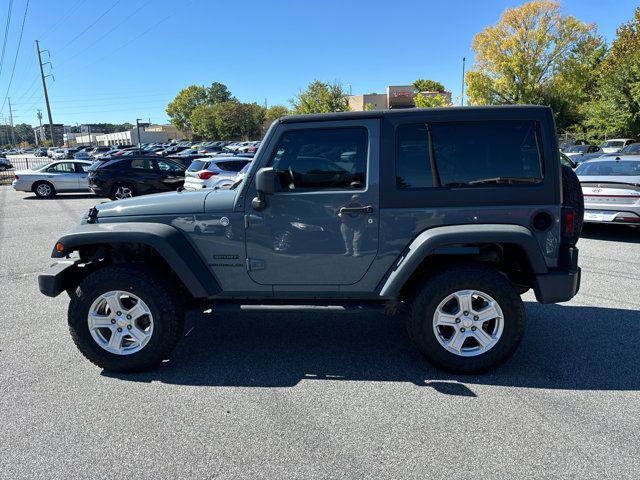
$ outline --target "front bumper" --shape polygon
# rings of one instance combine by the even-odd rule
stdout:
[[[76,266],[79,260],[62,260],[54,263],[44,272],[38,276],[38,284],[40,292],[45,295],[51,297],[56,297],[62,292],[66,290],[66,287],[76,274],[77,270]]]
[[[560,268],[552,270],[545,274],[540,274],[535,276],[534,289],[537,301],[544,304],[564,302],[572,299],[579,291],[581,279],[581,270],[578,266],[578,249],[574,247],[565,247],[561,252],[559,262]]]

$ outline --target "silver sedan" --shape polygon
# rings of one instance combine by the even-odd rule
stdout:
[[[640,157],[628,155],[616,157],[600,157],[581,164],[575,171],[581,183],[585,203],[584,222],[613,222],[640,225]]]
[[[88,180],[88,169],[92,162],[86,161],[75,160],[73,161],[55,161],[35,169],[18,171],[15,172],[15,179],[12,184],[13,188],[18,191],[33,192],[40,198],[48,198],[53,197],[56,193],[69,192],[81,192],[90,191]]]

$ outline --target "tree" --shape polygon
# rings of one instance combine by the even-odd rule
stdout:
[[[560,4],[554,1],[542,0],[529,2],[519,7],[505,10],[498,23],[477,34],[473,41],[472,47],[476,54],[476,67],[466,74],[467,92],[471,104],[547,104],[554,93],[556,73],[568,70],[567,63],[581,47],[597,44],[594,26],[583,23],[571,16],[562,16],[560,9]]]
[[[192,132],[192,126],[190,122],[190,117],[196,107],[207,104],[208,100],[208,92],[206,88],[201,86],[192,85],[180,91],[172,102],[167,105],[166,112],[170,119],[171,123],[184,132],[188,133]]]
[[[27,142],[30,144],[35,144],[35,135],[33,129],[31,125],[24,123],[14,125],[16,141],[20,143],[23,142]]]
[[[274,105],[266,109],[265,114],[265,121],[270,124],[275,120],[283,116],[291,114],[290,113],[287,107],[280,105]]]
[[[607,56],[601,64],[599,69],[596,90],[594,98],[587,106],[587,115],[586,126],[600,131],[602,135],[611,134],[636,137],[640,132],[640,6],[635,10],[633,19],[618,28],[616,37]]]
[[[194,135],[199,139],[218,139],[218,132],[216,126],[216,107],[212,105],[200,105],[194,109],[190,116],[189,121],[192,126]]]
[[[417,108],[425,108],[444,107],[451,106],[451,103],[446,95],[427,95],[417,94],[414,98],[415,103]]]
[[[214,105],[225,102],[235,100],[227,86],[221,83],[217,82],[213,82],[207,90],[207,103],[210,105]]]
[[[255,103],[251,104],[242,103],[235,101],[229,101],[215,105],[215,125],[219,139],[224,140],[256,138],[262,135],[262,123],[264,120],[264,109]]]
[[[299,114],[324,113],[331,112],[350,111],[346,93],[341,84],[335,82],[331,83],[315,80],[309,85],[305,91],[301,91],[291,102],[294,113]]]
[[[439,82],[433,80],[425,79],[418,79],[413,82],[413,86],[420,92],[445,92],[445,86]]]

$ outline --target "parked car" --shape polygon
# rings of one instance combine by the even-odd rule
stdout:
[[[160,156],[164,156],[175,155],[181,152],[190,148],[189,146],[181,145],[175,145],[173,146],[167,147],[167,148],[157,153]]]
[[[612,140],[607,140],[602,143],[600,147],[604,153],[617,153],[627,146],[631,144],[636,143],[636,139],[610,139]]]
[[[75,148],[65,148],[64,151],[64,159],[74,159],[75,154],[79,152],[79,149]]]
[[[12,184],[13,188],[18,191],[30,192],[34,192],[38,198],[50,198],[58,193],[69,192],[80,192],[89,191],[88,174],[88,169],[92,162],[76,160],[72,161],[64,160],[66,161],[55,161],[31,170],[15,171],[15,179]]]
[[[50,159],[51,158],[53,157],[53,153],[56,149],[56,147],[50,147],[48,148],[47,149],[47,155]]]
[[[34,156],[39,157],[43,157],[47,156],[47,148],[42,147],[38,147],[34,152]]]
[[[52,153],[51,158],[54,160],[58,160],[65,159],[65,150],[60,148],[59,149],[55,149]]]
[[[282,306],[287,304],[346,305],[392,310],[403,307],[410,336],[421,353],[437,367],[458,374],[477,374],[499,366],[515,352],[526,329],[526,310],[520,295],[532,287],[539,303],[565,302],[576,296],[580,283],[577,247],[582,225],[582,193],[574,171],[560,164],[553,111],[541,106],[393,110],[282,117],[270,129],[266,142],[274,148],[261,151],[238,190],[216,189],[174,193],[102,203],[90,209],[76,229],[54,241],[53,257],[60,260],[37,278],[41,293],[53,297],[69,291],[68,322],[72,337],[83,356],[101,368],[114,371],[138,371],[160,365],[183,336],[186,309],[240,307],[247,303]],[[275,247],[273,231],[284,225],[302,232],[294,249]],[[108,172],[108,163],[95,171]],[[133,162],[125,157],[111,162]],[[198,225],[206,223],[206,235]]]
[[[4,154],[0,154],[0,171],[4,171],[13,168],[13,166],[10,160],[8,160]]]
[[[185,181],[184,186],[185,190],[199,190],[209,188],[221,188],[234,184],[240,171],[250,163],[250,159],[239,157],[226,157],[223,159],[197,159],[193,161],[185,173]]]
[[[569,157],[580,156],[590,154],[600,154],[604,153],[601,148],[595,145],[575,145],[571,146],[564,150],[564,153]]]
[[[570,158],[566,155],[564,153],[560,152],[560,160],[561,164],[567,166],[572,169],[574,169],[577,167],[577,163],[576,163]]]
[[[184,184],[184,167],[168,159],[153,157],[112,157],[92,166],[89,172],[89,185],[93,192],[102,196],[107,196],[113,200],[137,196],[152,193],[175,190]]]
[[[95,146],[91,151],[91,155],[94,157],[99,154],[107,152],[113,148],[109,146]]]
[[[85,150],[81,150],[75,153],[73,158],[77,160],[81,160],[90,161],[92,158],[91,154],[87,151]]]
[[[640,159],[636,156],[621,156],[615,158],[607,157],[601,157],[582,164],[575,170],[581,183],[585,205],[584,222],[614,222],[640,225]]]
[[[608,157],[612,157],[632,155],[640,155],[640,143],[633,143],[623,148],[620,152],[616,153],[612,153],[604,155],[602,156]]]

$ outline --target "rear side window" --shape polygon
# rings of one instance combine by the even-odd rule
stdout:
[[[239,172],[243,167],[247,165],[248,161],[224,161],[220,162],[216,162],[216,166],[222,170],[225,171],[235,172]]]
[[[147,170],[152,169],[151,163],[149,159],[132,159],[130,165],[132,169],[145,169]]]
[[[203,170],[209,167],[210,162],[203,161],[199,160],[194,160],[190,165],[188,169],[187,170],[191,172]]]
[[[448,123],[414,124],[399,126],[396,132],[396,184],[399,189],[422,188],[430,188],[439,185],[445,187],[471,187],[483,185],[540,183],[543,177],[540,150],[538,143],[538,127],[534,121],[511,121],[455,122]]]
[[[628,161],[613,161],[606,161],[586,162],[580,165],[576,170],[576,174],[580,176],[640,176],[640,161],[636,161],[632,160]]]

